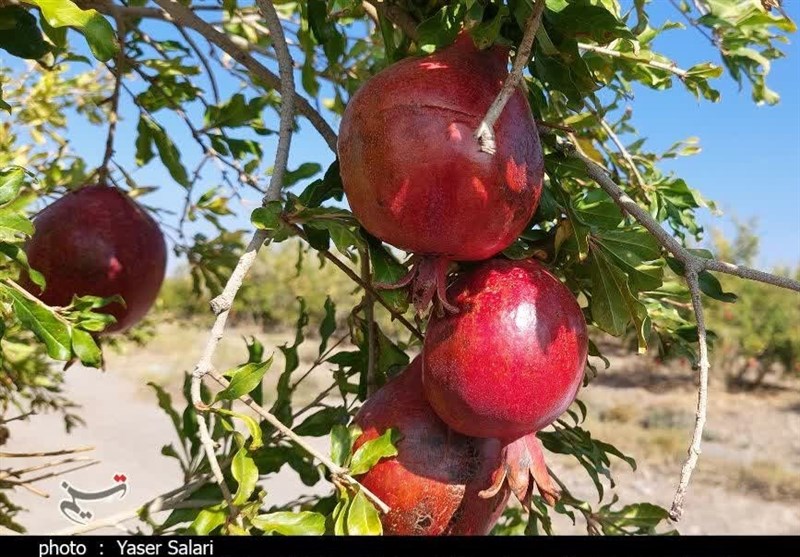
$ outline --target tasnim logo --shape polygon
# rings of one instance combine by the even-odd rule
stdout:
[[[120,493],[119,499],[124,498],[128,492],[127,476],[124,474],[114,474],[113,479],[116,485],[110,488],[95,492],[83,491],[73,486],[67,481],[62,482],[61,487],[71,497],[68,499],[62,499],[59,504],[59,508],[62,514],[69,520],[78,524],[87,524],[94,516],[93,512],[87,507],[82,507],[77,501],[89,501],[98,502],[108,499],[114,495]]]

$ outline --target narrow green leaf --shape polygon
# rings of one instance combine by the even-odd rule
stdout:
[[[325,517],[319,513],[308,511],[303,511],[299,512],[277,512],[259,515],[252,520],[254,527],[267,533],[276,533],[287,536],[294,535],[323,535],[325,532]]]
[[[15,288],[0,284],[0,289],[12,300],[14,313],[24,327],[30,330],[45,344],[49,356],[56,360],[65,361],[69,360],[72,354],[72,338],[70,325],[55,315],[51,309],[37,299],[22,293]]]
[[[331,441],[331,458],[337,465],[348,468],[354,442],[361,433],[360,427],[354,424],[349,428],[340,424],[335,424],[332,428],[330,433]]]
[[[350,468],[351,474],[356,475],[364,474],[382,459],[397,455],[397,449],[395,445],[401,438],[399,431],[393,427],[385,431],[380,437],[367,441],[357,449],[353,455]]]
[[[336,306],[329,296],[327,296],[324,305],[325,315],[319,327],[320,340],[319,353],[320,356],[326,351],[329,338],[336,330]]]
[[[4,205],[17,197],[25,181],[26,174],[23,168],[17,167],[9,167],[4,169],[0,170],[0,206]]]
[[[372,503],[367,498],[360,489],[353,498],[348,510],[346,523],[348,535],[381,535],[383,532],[379,512]]]
[[[220,503],[210,508],[204,509],[200,512],[189,527],[189,531],[197,535],[207,535],[217,528],[225,523],[227,514],[226,507]]]
[[[169,416],[177,433],[180,435],[182,428],[182,422],[181,418],[175,409],[172,404],[172,397],[163,387],[151,381],[146,384],[155,390],[159,407]]]
[[[249,393],[259,385],[263,377],[272,364],[273,356],[261,363],[248,363],[234,370],[228,387],[217,393],[215,400],[233,400]]]
[[[246,448],[243,445],[234,456],[231,465],[231,472],[234,478],[238,483],[238,488],[233,500],[233,504],[239,506],[243,505],[248,500],[255,489],[259,476],[259,472],[253,459]]]
[[[311,415],[293,430],[300,436],[320,436],[327,435],[335,424],[344,424],[348,420],[349,415],[345,408],[342,407],[324,408]]]
[[[102,363],[102,353],[99,347],[90,333],[80,329],[73,329],[72,334],[72,348],[75,354],[85,366],[98,368]]]

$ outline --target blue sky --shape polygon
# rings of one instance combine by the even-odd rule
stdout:
[[[714,227],[731,230],[729,216],[758,220],[761,239],[760,264],[768,267],[781,264],[795,266],[800,258],[800,88],[800,50],[795,35],[793,43],[785,46],[787,58],[774,62],[768,84],[782,96],[778,106],[757,106],[752,102],[748,85],[741,89],[727,76],[714,81],[723,99],[717,104],[697,100],[677,82],[671,90],[660,92],[638,87],[631,105],[634,110],[634,124],[652,147],[662,149],[683,138],[698,136],[703,151],[698,155],[669,162],[662,167],[676,172],[706,197],[715,201],[726,216],[720,217],[703,210],[699,218],[708,229]],[[685,67],[704,61],[720,62],[718,54],[702,35],[690,29],[668,33],[657,40],[655,48]],[[142,199],[148,204],[180,211],[184,193],[156,160],[133,174],[144,185],[162,185],[162,190]],[[290,156],[290,169],[306,161],[319,162],[324,169],[335,157],[307,122],[301,120],[299,133],[295,135]],[[91,163],[99,163],[106,132],[73,117],[68,137],[73,140],[73,147]],[[133,167],[135,131],[138,115],[129,98],[123,98],[121,109],[122,118],[116,138],[116,157],[129,168]],[[200,153],[183,124],[165,110],[158,113],[159,119],[183,151],[183,158],[190,172]],[[245,202],[231,201],[237,216],[228,220],[231,225],[246,227],[249,213],[259,202],[256,192],[245,194]],[[667,19],[676,20],[679,16],[666,0],[656,0],[650,4],[651,24],[655,25]],[[151,36],[161,39],[173,38],[173,32],[167,24],[147,23]],[[204,185],[196,190],[197,196],[220,183],[213,166],[203,175]],[[275,144],[274,137],[261,138],[266,158],[271,160]],[[786,8],[795,21],[800,20],[800,4],[787,1]],[[224,97],[235,90],[236,81],[223,79],[220,84]],[[277,128],[277,117],[270,111],[265,117],[268,126]],[[189,113],[197,124],[202,122],[202,111],[196,110]],[[334,129],[338,128],[337,117],[326,114]],[[82,39],[72,34],[72,44],[78,46]],[[207,90],[205,78],[199,78],[197,84]],[[138,91],[142,84],[131,84]]]

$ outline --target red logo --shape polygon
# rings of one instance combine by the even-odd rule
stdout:
[[[121,483],[119,482],[124,482],[128,479],[127,478],[124,474],[115,474],[113,478],[115,482]]]

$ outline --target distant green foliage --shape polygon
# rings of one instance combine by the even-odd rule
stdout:
[[[756,387],[774,371],[778,375],[785,373],[791,376],[800,377],[800,304],[795,293],[752,281],[747,281],[733,277],[724,277],[721,281],[725,289],[738,293],[738,299],[734,305],[708,304],[709,327],[713,329],[717,336],[714,353],[717,372],[733,387]],[[738,222],[736,236],[730,242],[717,230],[714,234],[715,249],[726,260],[745,265],[753,265],[758,253],[758,237],[755,233],[755,223],[744,223]],[[800,264],[794,269],[777,269],[772,272],[800,280]]]

